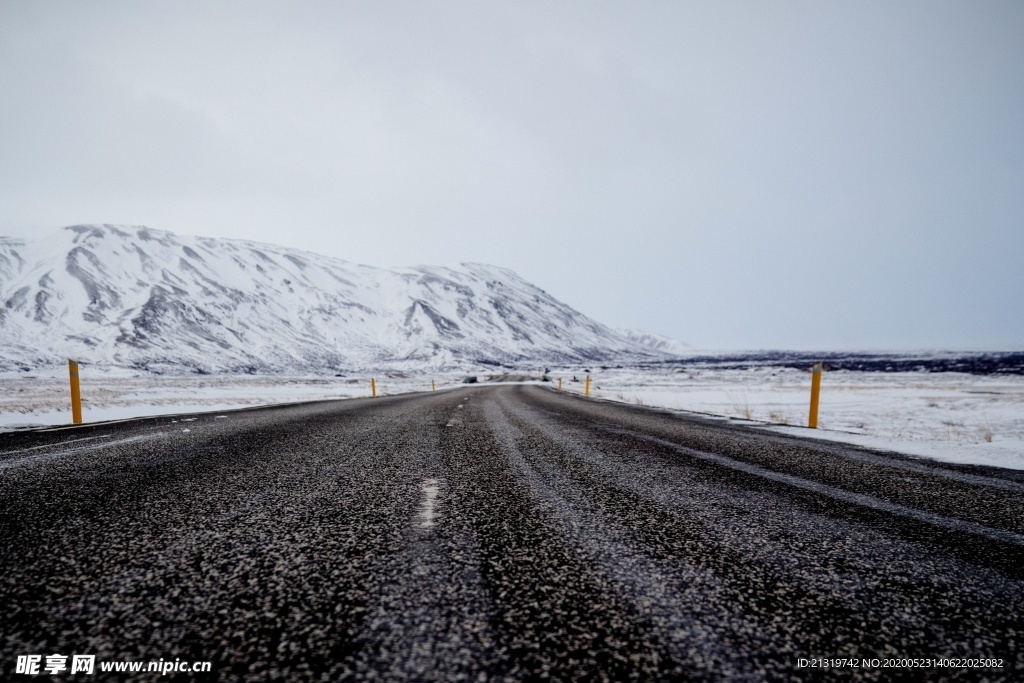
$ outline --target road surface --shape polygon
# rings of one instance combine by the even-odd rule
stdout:
[[[373,399],[338,401],[0,435],[0,679],[32,680],[14,673],[18,655],[95,654],[97,661],[210,661],[210,673],[177,673],[182,680],[693,680],[805,678],[1019,680],[1024,670],[1024,477],[1009,471],[937,464],[833,443],[802,439],[717,420],[590,400],[539,386],[500,385]],[[98,676],[166,681],[176,677],[141,672]],[[838,658],[839,669],[812,668]]]

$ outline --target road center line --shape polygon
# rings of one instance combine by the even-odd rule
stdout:
[[[433,527],[436,514],[436,500],[440,489],[438,479],[431,478],[424,481],[420,487],[424,497],[417,514],[420,521],[419,526],[425,528]]]

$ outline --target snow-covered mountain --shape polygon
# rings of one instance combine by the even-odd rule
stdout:
[[[673,355],[681,356],[694,353],[694,348],[676,339],[640,330],[619,328],[616,332],[628,339],[643,347]]]
[[[143,227],[80,225],[62,229],[33,240],[0,239],[0,370],[35,368],[77,358],[82,362],[172,372],[320,372],[388,367],[448,367],[617,360],[658,360],[672,355],[600,325],[504,268],[468,263],[458,267],[373,268],[298,250],[245,241],[185,236]]]

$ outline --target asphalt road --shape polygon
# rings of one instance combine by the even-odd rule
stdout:
[[[54,431],[0,434],[0,679],[34,680],[14,672],[18,654],[95,654],[98,661],[211,661],[209,674],[57,675],[54,680],[173,680],[551,680],[1014,679],[1024,675],[1024,477],[1004,470],[949,466],[772,433],[730,423],[584,399],[536,386],[472,386],[444,392],[142,420]],[[1001,660],[1002,667],[882,668],[909,659]],[[857,668],[810,668],[824,658],[853,658]]]

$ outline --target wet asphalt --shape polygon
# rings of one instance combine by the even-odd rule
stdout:
[[[741,424],[591,400],[538,386],[500,385],[419,394],[139,420],[61,430],[0,434],[0,680],[43,680],[14,673],[17,655],[95,654],[98,661],[211,661],[210,674],[58,674],[53,680],[400,680],[421,681],[580,680],[1022,680],[1024,667],[1024,476],[1008,470],[950,465],[779,434]],[[914,660],[954,659],[945,666],[884,666]],[[1003,666],[954,666],[963,660],[995,660]],[[825,659],[853,659],[840,667],[811,667]]]

